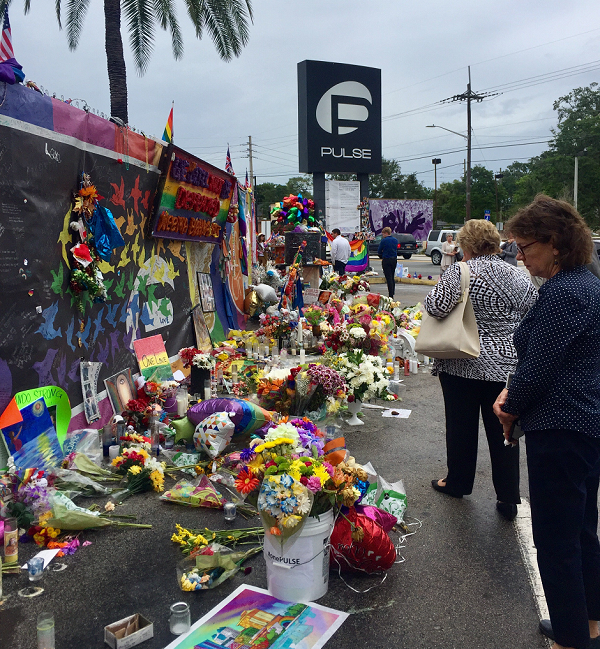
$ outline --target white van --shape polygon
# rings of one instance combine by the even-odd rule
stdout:
[[[434,265],[440,265],[442,258],[442,250],[441,252],[442,243],[445,242],[448,234],[452,234],[455,241],[456,239],[457,230],[432,230],[429,234],[425,254],[431,257],[431,260]],[[462,251],[459,247],[460,252],[462,253]]]

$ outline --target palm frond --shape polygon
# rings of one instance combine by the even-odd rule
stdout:
[[[173,0],[154,0],[156,17],[163,30],[169,29],[171,35],[173,55],[175,59],[180,59],[183,55],[183,41],[176,15]]]
[[[66,22],[67,38],[69,49],[75,50],[79,42],[85,16],[89,7],[90,0],[68,0],[66,8]]]
[[[203,12],[203,0],[185,0],[188,15],[195,29],[196,37],[200,40],[203,34],[203,30],[205,23]]]
[[[154,4],[153,0],[122,0],[122,10],[127,22],[130,44],[133,52],[135,65],[139,73],[142,74],[146,71],[150,56],[153,50],[154,32],[154,16],[153,14]]]
[[[59,27],[59,29],[62,29],[61,10],[61,0],[55,0],[55,11]]]

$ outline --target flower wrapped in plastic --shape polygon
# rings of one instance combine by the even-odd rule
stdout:
[[[271,534],[273,542],[278,542],[282,548],[286,545],[301,531],[312,508],[313,494],[311,490],[285,472],[283,475],[266,475],[262,483],[258,498],[258,509],[266,534]]]

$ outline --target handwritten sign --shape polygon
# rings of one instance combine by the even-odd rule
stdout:
[[[159,382],[167,380],[173,380],[172,370],[164,344],[163,337],[159,334],[154,336],[133,341],[135,351],[141,373],[148,382],[150,380]]]

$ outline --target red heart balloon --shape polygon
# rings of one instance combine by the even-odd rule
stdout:
[[[357,513],[355,509],[351,508],[345,519],[341,514],[336,521],[331,537],[330,566],[336,569],[339,567],[342,571],[374,573],[387,570],[393,565],[396,558],[396,550],[390,538],[380,525],[366,516]],[[361,528],[363,532],[363,538],[359,541],[352,539],[352,527],[349,521],[353,523],[356,528]]]

